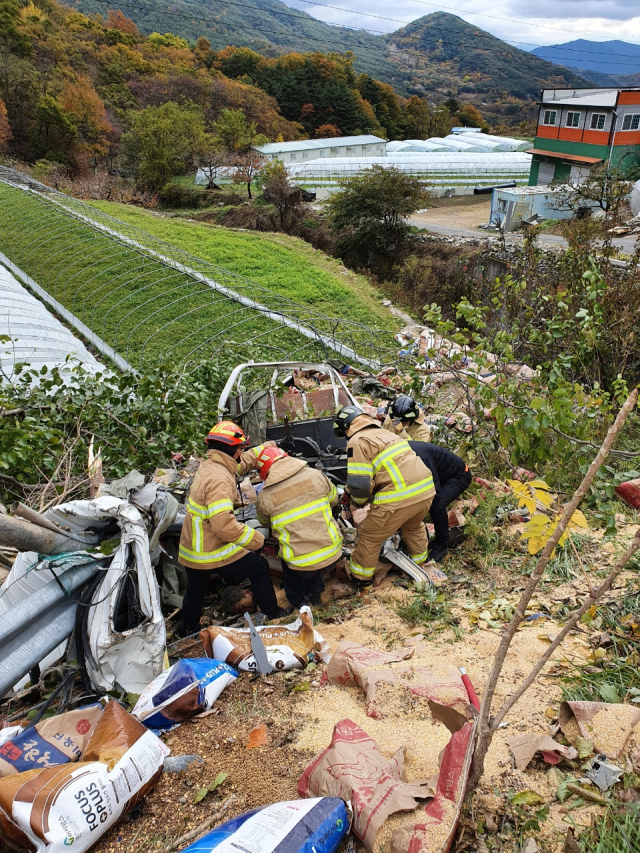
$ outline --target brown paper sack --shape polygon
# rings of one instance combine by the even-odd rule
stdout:
[[[404,748],[397,751],[390,761],[386,759],[373,739],[353,721],[344,719],[335,726],[330,746],[316,756],[299,780],[298,791],[301,797],[337,796],[351,803],[354,817],[352,830],[372,851],[376,835],[385,820],[394,812],[415,809],[419,800],[433,797],[435,792],[425,782],[409,784],[404,779]]]
[[[559,722],[568,740],[572,741],[572,730],[577,726],[581,735],[592,742],[596,753],[605,755],[610,758],[617,758],[622,754],[635,726],[640,722],[640,708],[625,704],[621,704],[581,701],[571,701],[560,704]]]

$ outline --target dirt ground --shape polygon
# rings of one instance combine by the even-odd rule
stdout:
[[[465,196],[458,199],[436,199],[437,206],[425,211],[413,214],[411,218],[412,223],[421,226],[437,225],[455,228],[476,228],[481,224],[489,224],[491,205],[491,196]],[[444,205],[443,202],[450,202]]]
[[[117,824],[95,847],[96,853],[137,853],[179,850],[189,842],[174,843],[215,815],[215,824],[256,806],[297,797],[297,779],[316,753],[328,745],[334,725],[342,718],[352,718],[376,740],[387,758],[404,745],[408,780],[425,779],[438,771],[438,756],[450,737],[443,724],[413,710],[398,708],[386,719],[372,719],[366,715],[364,696],[357,690],[321,683],[325,665],[320,663],[313,671],[275,674],[264,679],[242,674],[221,696],[213,713],[186,723],[162,737],[175,755],[196,755],[201,757],[181,773],[165,773],[155,791],[143,802],[142,814]],[[503,627],[472,614],[470,603],[505,585],[517,594],[523,579],[520,565],[495,566],[482,577],[470,579],[463,552],[449,569],[451,581],[445,594],[451,617],[449,627],[414,626],[397,612],[411,603],[415,594],[393,573],[368,594],[328,604],[318,610],[316,626],[333,651],[343,638],[380,650],[391,650],[411,644],[417,649],[411,662],[440,671],[465,665],[480,698]],[[588,827],[594,807],[588,803],[570,813],[556,798],[557,778],[554,770],[538,755],[524,772],[517,771],[506,740],[522,732],[553,734],[562,694],[558,676],[574,665],[587,663],[594,647],[582,628],[571,635],[549,662],[542,674],[507,717],[488,754],[484,777],[470,798],[462,817],[462,826],[501,837],[499,851],[517,850],[523,836],[505,826],[508,794],[525,790],[535,792],[550,809],[540,831],[529,830],[545,853],[561,853],[569,822]],[[564,620],[550,615],[522,625],[511,646],[496,696],[498,703],[513,691],[545,649]],[[570,575],[564,583],[548,583],[535,598],[534,607],[552,612],[586,593],[586,581]],[[619,541],[604,548],[597,534],[593,539],[589,562],[596,577],[626,545],[635,528],[629,526],[620,531]],[[250,732],[263,723],[268,729],[268,745],[247,749]],[[212,782],[221,771],[228,777],[219,789],[195,804],[195,792]],[[629,578],[623,578],[615,587],[623,589]],[[475,849],[459,843],[452,850]]]

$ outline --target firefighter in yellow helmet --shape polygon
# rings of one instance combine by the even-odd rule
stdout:
[[[237,492],[237,475],[243,475],[256,467],[258,457],[265,445],[246,450],[249,442],[242,429],[230,421],[223,421],[215,425],[205,439],[209,449],[194,478],[186,505],[187,512],[182,530],[179,548],[179,561],[187,570],[187,587],[182,610],[182,634],[190,634],[198,629],[201,611],[211,575],[222,577],[248,578],[256,603],[270,620],[287,614],[278,606],[266,558],[256,552],[260,551],[265,540],[259,531],[240,522],[234,515],[234,502]]]
[[[321,471],[309,467],[305,461],[291,457],[282,449],[268,446],[258,455],[257,468],[264,485],[258,497],[257,506],[258,519],[272,530],[279,543],[285,593],[290,604],[296,608],[306,604],[319,605],[325,586],[323,574],[331,569],[342,556],[342,536],[332,514],[332,507],[337,505],[338,495],[335,487]]]
[[[428,540],[424,520],[435,494],[434,480],[431,471],[416,455],[406,441],[382,428],[379,422],[354,406],[345,406],[336,414],[333,425],[336,436],[348,438],[348,458],[347,487],[351,501],[357,506],[371,504],[368,514],[358,528],[355,546],[351,555],[350,570],[353,579],[361,586],[371,585],[382,544],[400,529],[411,558],[418,564],[426,563],[428,556]],[[437,583],[443,574],[436,569],[428,572],[433,582]]]

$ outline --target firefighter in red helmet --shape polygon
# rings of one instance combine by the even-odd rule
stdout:
[[[258,553],[264,544],[264,538],[260,532],[240,522],[234,515],[234,502],[237,492],[236,476],[245,474],[256,467],[258,457],[267,445],[247,449],[249,442],[242,429],[230,421],[222,421],[215,425],[205,439],[209,449],[194,478],[186,505],[187,512],[182,531],[179,549],[179,561],[187,570],[187,587],[182,610],[182,632],[189,635],[198,629],[202,606],[211,575],[225,577],[248,578],[256,603],[270,620],[287,614],[278,606],[266,558]]]
[[[304,604],[318,605],[325,587],[323,574],[333,567],[342,554],[342,535],[332,515],[332,508],[338,501],[337,489],[319,470],[309,467],[305,461],[293,458],[277,447],[267,447],[258,455],[257,467],[264,484],[257,501],[258,519],[266,526],[270,526],[274,536],[278,539],[285,591],[289,603],[297,609]]]

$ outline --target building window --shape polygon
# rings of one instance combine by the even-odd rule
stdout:
[[[637,130],[640,126],[640,114],[629,114],[624,116],[622,130]]]
[[[606,114],[592,114],[591,119],[590,128],[593,130],[603,130],[605,126]]]
[[[580,112],[568,112],[566,119],[566,127],[576,128],[579,127],[580,119]]]
[[[556,124],[557,112],[553,110],[545,110],[544,115],[543,124],[546,125],[555,126]]]
[[[339,148],[333,147],[331,149],[331,154],[335,155],[335,154],[339,153]]]
[[[296,160],[297,156],[295,153],[291,153],[290,156],[290,160],[292,161]]]
[[[507,201],[504,199],[498,199],[497,205],[497,209],[499,213],[506,213],[507,207]]]
[[[325,151],[322,149],[317,152],[319,157],[321,157],[325,156]]]
[[[307,159],[308,157],[308,151],[307,153],[306,151],[302,153],[302,157],[303,159]]]

